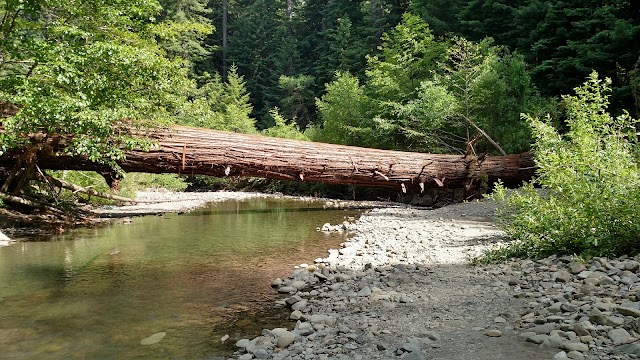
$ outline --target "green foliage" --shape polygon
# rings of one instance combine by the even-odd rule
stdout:
[[[482,129],[508,153],[516,153],[527,151],[530,145],[530,135],[526,123],[520,119],[520,113],[532,110],[538,99],[532,85],[522,57],[509,53],[502,48],[492,46],[492,39],[486,39],[477,44],[461,38],[454,38],[452,45],[448,50],[447,61],[441,65],[443,75],[435,78],[452,93],[457,100],[457,110],[450,123],[454,127],[449,130],[455,133],[455,127],[463,128],[465,132],[475,132],[474,124]],[[479,144],[476,151],[495,151],[494,146],[485,141]]]
[[[229,71],[226,82],[222,82],[219,76],[210,76],[206,73],[201,79],[202,85],[191,89],[190,100],[183,103],[175,112],[176,121],[180,124],[213,129],[244,133],[255,133],[254,121],[250,116],[252,109],[243,77],[238,74],[236,69],[233,65]]]
[[[378,147],[385,145],[378,143],[379,138],[375,122],[370,114],[371,108],[371,100],[364,94],[364,90],[360,85],[358,79],[348,73],[338,73],[335,81],[327,85],[327,92],[316,102],[323,125],[322,129],[313,128],[307,130],[306,134],[311,140],[339,144]]]
[[[279,86],[282,91],[283,95],[281,102],[283,106],[283,112],[290,119],[295,119],[295,121],[301,128],[305,128],[312,121],[313,117],[314,97],[311,88],[314,82],[314,78],[310,76],[306,75],[291,76],[281,75],[279,79]]]
[[[275,108],[270,111],[270,116],[273,118],[275,125],[266,129],[264,129],[261,133],[266,136],[282,138],[309,141],[308,137],[305,134],[301,132],[294,122],[287,124],[286,120],[283,116],[279,114],[278,108]]]
[[[444,60],[446,55],[447,44],[443,42],[438,42],[432,34],[427,24],[414,14],[406,13],[403,17],[403,21],[392,30],[382,35],[382,45],[378,46],[381,54],[368,57],[368,69],[366,73],[369,80],[370,91],[373,96],[383,102],[414,97],[421,81],[430,78],[440,62]]]
[[[3,52],[0,67],[0,101],[19,104],[20,110],[16,115],[2,120],[7,132],[2,144],[3,148],[15,146],[25,140],[27,134],[40,131],[74,134],[68,153],[86,155],[90,160],[116,167],[115,161],[123,157],[123,150],[144,146],[146,142],[128,135],[128,128],[149,125],[149,121],[156,123],[167,119],[167,108],[179,104],[182,91],[190,85],[181,61],[168,60],[155,42],[153,19],[161,9],[156,1],[48,1],[0,1],[0,48]]]
[[[207,36],[213,33],[215,28],[211,25],[211,20],[205,16],[212,12],[208,5],[208,0],[160,0],[163,10],[161,16],[162,21],[155,26],[154,31],[158,38],[160,39],[159,43],[167,52],[172,57],[178,56],[192,63],[203,61],[206,56],[210,55],[211,51],[204,41]]]
[[[560,134],[551,124],[551,119],[525,117],[532,128],[535,140],[536,163],[539,169],[536,182],[544,188],[541,192],[535,191],[533,182],[527,184],[521,191],[508,195],[504,187],[498,186],[494,198],[507,204],[500,214],[502,226],[516,241],[506,248],[488,254],[488,260],[513,256],[541,257],[551,254],[584,254],[596,256],[612,256],[628,253],[637,253],[640,248],[640,218],[640,147],[637,140],[636,130],[637,122],[625,114],[614,118],[607,111],[611,80],[599,80],[594,71],[584,85],[576,89],[576,95],[563,97],[566,111],[567,134]]]
[[[179,175],[171,174],[126,173],[124,178],[120,183],[116,194],[124,197],[135,198],[136,191],[148,189],[164,189],[172,191],[181,191],[186,188],[186,184],[183,179]],[[87,171],[51,171],[50,174],[54,177],[79,186],[85,188],[92,189],[104,193],[110,193],[110,190],[103,177],[95,172]],[[63,189],[58,195],[62,200],[73,202],[79,197],[93,202],[104,203],[112,203],[112,201],[92,196]]]
[[[367,81],[361,86],[355,82],[355,78],[343,74],[327,87],[327,92],[317,104],[323,128],[312,130],[311,137],[317,140],[364,146],[406,150],[440,152],[464,152],[474,133],[483,131],[499,143],[509,152],[520,152],[528,149],[530,136],[525,123],[518,114],[540,104],[537,95],[531,83],[522,58],[492,45],[490,39],[475,43],[459,38],[438,41],[430,32],[427,24],[415,15],[405,14],[401,23],[383,37],[379,55],[368,57]],[[476,146],[477,151],[495,151],[493,146],[481,142]]]
[[[186,189],[187,184],[182,176],[175,174],[159,174],[137,173],[127,173],[124,178],[120,183],[120,188],[117,193],[122,196],[133,198],[135,197],[137,191],[152,189],[163,189],[171,191],[182,191]]]
[[[238,4],[242,15],[230,24],[230,34],[228,48],[228,61],[237,65],[238,73],[246,77],[247,81],[246,87],[251,95],[251,103],[253,107],[252,116],[258,120],[258,128],[264,128],[263,118],[268,116],[268,110],[273,107],[278,106],[280,98],[279,79],[281,75],[292,75],[300,72],[296,68],[298,57],[296,49],[297,40],[294,36],[290,36],[289,21],[285,14],[284,3],[273,0],[257,0],[246,4]]]

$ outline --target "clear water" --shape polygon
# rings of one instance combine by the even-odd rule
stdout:
[[[257,313],[278,297],[270,287],[271,280],[289,273],[294,265],[325,255],[327,250],[345,240],[343,235],[327,236],[315,230],[325,222],[336,223],[357,215],[356,211],[324,210],[319,202],[266,199],[253,200],[219,203],[188,214],[135,218],[132,223],[103,228],[78,230],[46,242],[21,242],[0,249],[0,359],[203,359],[226,353],[237,338],[270,326],[282,326],[286,320],[279,320],[276,312]],[[159,332],[166,332],[166,336],[155,345],[140,345],[141,340]],[[222,345],[219,337],[230,334],[232,338]]]

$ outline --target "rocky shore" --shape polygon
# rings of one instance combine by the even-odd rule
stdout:
[[[640,288],[638,259],[624,257],[619,259],[554,257],[537,261],[515,260],[504,264],[485,266],[470,265],[468,260],[492,245],[506,241],[505,235],[493,223],[494,205],[488,201],[449,206],[434,211],[411,208],[385,208],[372,210],[353,223],[320,226],[321,231],[355,231],[355,236],[341,248],[329,250],[328,256],[297,267],[288,278],[273,280],[273,288],[283,295],[277,306],[286,307],[290,312],[291,328],[265,329],[258,338],[237,340],[233,359],[468,359],[631,359],[640,355]]]

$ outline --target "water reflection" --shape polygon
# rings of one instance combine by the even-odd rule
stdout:
[[[342,222],[345,217],[357,215],[354,211],[324,210],[321,203],[266,199],[216,204],[200,211],[182,215],[155,216],[135,219],[132,224],[76,231],[48,242],[27,242],[0,249],[0,359],[78,359],[167,358],[192,359],[208,357],[222,350],[218,338],[235,328],[230,323],[239,312],[253,311],[274,300],[275,294],[269,287],[270,281],[289,272],[292,265],[325,255],[327,249],[345,240],[339,235],[327,236],[314,230],[324,222]],[[158,332],[166,332],[166,336],[156,344],[143,346],[140,341]]]

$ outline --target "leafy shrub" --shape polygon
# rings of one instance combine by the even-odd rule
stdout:
[[[640,245],[640,173],[639,165],[640,153],[636,131],[637,122],[625,114],[614,119],[607,111],[611,80],[599,80],[594,71],[582,87],[576,88],[576,95],[563,97],[566,110],[566,123],[568,131],[562,135],[553,127],[551,118],[541,119],[525,116],[532,129],[535,141],[536,162],[539,176],[534,181],[543,187],[542,191],[534,190],[534,182],[528,183],[520,190],[509,195],[504,187],[498,186],[492,197],[506,205],[498,214],[502,227],[516,240],[506,247],[486,254],[488,260],[514,256],[538,257],[554,254],[615,255],[638,252]]]

